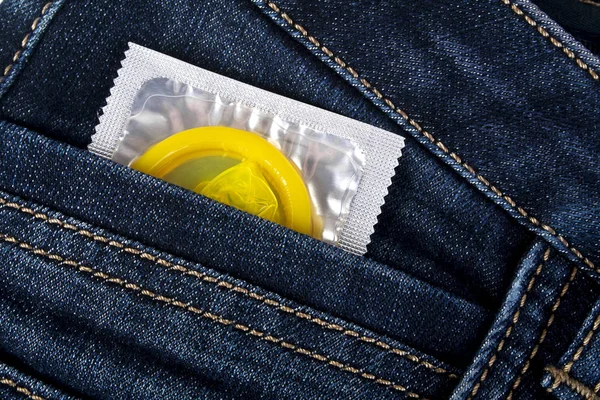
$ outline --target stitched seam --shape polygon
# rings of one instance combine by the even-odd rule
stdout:
[[[597,72],[592,69],[587,63],[580,58],[576,56],[575,52],[568,47],[563,43],[554,37],[536,21],[510,0],[499,0],[504,4],[510,7],[511,10],[517,15],[522,17],[532,27],[536,28],[537,32],[550,41],[551,44],[560,49],[569,59],[574,60],[578,67],[588,72],[589,75],[596,81],[600,81],[600,77]]]
[[[592,338],[600,326],[600,315],[598,315],[585,337],[581,345],[574,354],[572,359],[569,363],[564,366],[564,372],[569,373],[575,362],[579,360],[586,346],[590,343]]]
[[[54,1],[50,1],[43,6],[40,16],[36,17],[33,22],[30,30],[24,37],[21,42],[20,48],[14,54],[11,62],[4,69],[2,77],[0,77],[0,83],[2,83],[12,69],[14,65],[22,54],[31,36],[39,24],[40,20],[46,13]]]
[[[31,390],[23,386],[8,378],[0,378],[0,384],[13,388],[17,392],[25,396],[30,399],[35,400],[45,400],[45,398],[33,393]]]
[[[593,0],[578,0],[582,3],[592,5],[598,7],[600,7],[600,3]]]
[[[408,397],[426,400],[419,395],[410,391],[403,386],[350,365],[325,356],[318,353],[298,346],[283,339],[255,329],[231,319],[225,318],[217,314],[203,310],[175,298],[157,293],[131,282],[86,266],[74,261],[33,246],[5,234],[0,234],[0,240],[13,244],[22,249],[56,262],[60,265],[64,265],[93,277],[104,283],[114,284],[122,288],[161,303],[168,305],[190,312],[214,323],[231,327],[236,330],[264,341],[324,363],[343,371],[348,372],[383,386],[402,392]]]
[[[550,393],[554,390],[561,384],[565,384],[573,390],[574,390],[586,400],[600,400],[591,389],[576,379],[572,378],[569,374],[555,367],[551,366],[546,366],[545,371],[549,372],[552,377],[554,382],[551,387],[545,389]]]
[[[76,233],[97,242],[116,248],[145,260],[153,262],[168,270],[199,279],[205,282],[213,284],[222,289],[237,293],[274,308],[280,311],[310,322],[326,329],[338,332],[345,336],[350,337],[361,342],[374,345],[384,350],[427,368],[437,373],[446,374],[453,379],[457,379],[457,375],[450,373],[445,369],[434,365],[404,350],[395,347],[379,339],[364,335],[335,323],[331,323],[300,310],[286,306],[278,301],[244,288],[194,270],[187,268],[182,265],[170,262],[164,259],[143,251],[127,246],[122,243],[80,228],[56,218],[51,218],[47,215],[25,207],[17,203],[8,201],[0,196],[0,206],[8,207],[48,223]]]
[[[278,5],[270,1],[265,0],[266,4],[292,27],[299,32],[318,49],[337,64],[351,74],[364,87],[371,92],[389,108],[393,111],[398,114],[421,134],[477,179],[508,204],[531,223],[547,232],[556,238],[579,259],[588,267],[600,274],[600,268],[596,269],[594,263],[569,243],[565,237],[558,233],[555,229],[539,220],[517,204],[511,197],[505,194],[498,188],[488,180],[480,174],[457,154],[451,151],[444,143],[437,139],[412,118],[404,111],[396,106],[390,98],[386,97],[383,93],[364,78],[352,67],[313,36],[309,35],[308,31],[302,26],[294,22],[288,14],[282,11]]]
[[[600,3],[593,0],[578,0],[582,3],[592,5],[598,7],[600,7]]]
[[[522,311],[526,303],[527,297],[533,288],[537,278],[548,261],[550,254],[550,249],[547,249],[544,254],[542,262],[540,263],[528,284],[526,291],[521,297],[519,302],[519,306],[512,317],[512,322],[507,329],[504,336],[497,346],[494,353],[489,360],[488,363],[479,380],[474,386],[467,400],[471,400],[477,393],[479,389],[488,376],[490,370],[496,362],[498,355],[503,348],[506,342],[511,335],[520,317]]]
[[[551,309],[551,314],[536,344],[530,354],[525,364],[521,370],[510,391],[506,399],[508,400],[512,400],[513,394],[520,384],[523,376],[530,367],[532,361],[537,354],[541,345],[542,345],[546,338],[549,329],[554,321],[555,315],[560,305],[562,300],[570,288],[577,274],[577,268],[573,266],[569,279],[563,286],[557,299]]]

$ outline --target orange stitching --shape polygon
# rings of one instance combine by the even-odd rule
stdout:
[[[366,343],[374,345],[391,353],[423,366],[437,373],[446,374],[453,379],[458,379],[457,375],[450,373],[442,367],[436,366],[425,360],[404,350],[395,347],[381,340],[371,337],[362,335],[355,331],[346,328],[338,324],[328,322],[305,312],[286,306],[275,300],[230,283],[187,268],[179,264],[175,264],[146,252],[129,247],[122,243],[80,228],[56,218],[51,218],[44,214],[23,206],[0,197],[0,205],[14,209],[50,224],[56,225],[64,229],[73,231],[85,237],[112,247],[117,248],[141,258],[155,263],[169,270],[197,278],[205,282],[214,284],[218,287],[230,291],[235,292],[297,317],[308,321],[326,329],[338,332],[344,335]]]
[[[144,288],[135,283],[99,271],[63,257],[32,246],[6,234],[0,234],[0,239],[5,242],[13,244],[24,250],[57,262],[61,265],[69,266],[77,271],[87,274],[105,283],[111,283],[133,292],[149,298],[155,301],[188,311],[212,322],[225,326],[230,326],[234,329],[267,342],[275,344],[283,348],[325,363],[340,370],[351,373],[389,388],[405,393],[407,397],[426,400],[415,393],[409,391],[403,386],[379,377],[355,367],[340,362],[322,355],[316,352],[305,349],[284,340],[235,321],[201,309],[172,297],[165,296]]]
[[[569,373],[574,363],[578,361],[582,354],[585,348],[590,342],[593,336],[600,326],[600,315],[598,315],[586,336],[585,337],[582,344],[577,350],[574,355],[572,359],[569,363],[564,366],[564,372]]]
[[[504,337],[499,343],[494,353],[490,359],[478,382],[474,386],[467,400],[472,399],[477,393],[481,385],[486,379],[490,370],[497,360],[497,356],[504,346],[506,341],[510,336],[520,317],[521,312],[526,302],[528,295],[532,289],[538,276],[539,276],[550,255],[550,249],[547,249],[543,256],[543,260],[539,265],[529,282],[526,291],[520,299],[519,307],[518,308],[513,315],[511,324],[506,331]]]
[[[598,7],[600,7],[600,3],[593,0],[578,0],[582,3],[588,4],[591,5]]]
[[[23,386],[21,386],[14,381],[8,378],[0,378],[0,384],[8,386],[12,388],[17,392],[33,400],[45,400],[44,398],[40,396],[35,394],[29,389]]]
[[[574,60],[577,66],[589,73],[589,74],[594,80],[599,81],[600,77],[596,71],[595,71],[580,58],[575,55],[574,51],[570,49],[562,42],[550,35],[551,34],[536,21],[510,0],[499,0],[509,7],[515,14],[524,18],[526,22],[537,30],[543,37],[548,39],[554,46],[562,50],[562,51],[569,59]]]
[[[564,284],[558,297],[551,309],[551,314],[537,342],[529,356],[529,357],[519,374],[512,387],[506,399],[511,400],[515,391],[518,387],[524,374],[526,373],[530,366],[540,347],[545,340],[548,331],[554,321],[555,314],[560,305],[562,300],[568,291],[577,274],[577,268],[573,267],[568,281]]]
[[[550,393],[554,390],[561,384],[565,384],[575,391],[587,400],[600,400],[600,397],[596,396],[594,392],[588,387],[577,380],[573,378],[567,373],[555,367],[551,366],[546,366],[545,369],[547,371],[552,375],[554,382],[552,386],[546,389]]]
[[[532,216],[525,210],[517,205],[515,201],[509,196],[505,194],[480,174],[455,153],[450,151],[441,141],[437,139],[427,131],[416,121],[411,118],[406,112],[395,106],[393,102],[382,94],[378,89],[365,79],[360,77],[359,73],[338,57],[329,49],[323,45],[315,38],[309,35],[307,29],[296,23],[274,3],[266,0],[269,7],[278,14],[291,26],[298,31],[320,50],[341,67],[347,71],[363,85],[367,89],[373,93],[387,105],[392,110],[398,114],[424,136],[433,144],[449,156],[498,196],[506,202],[521,215],[526,218],[534,225],[541,228],[555,237],[580,260],[590,268],[600,273],[600,268],[597,269],[592,261],[586,257],[576,248],[571,246],[567,240],[554,229]]]
[[[20,47],[13,56],[12,61],[5,67],[3,75],[0,79],[1,84],[12,69],[15,63],[21,55],[25,48],[32,34],[37,27],[41,19],[46,13],[54,1],[49,1],[51,2],[46,3],[42,9],[41,15],[35,18],[31,26],[30,30],[25,36],[21,42],[21,46]]]

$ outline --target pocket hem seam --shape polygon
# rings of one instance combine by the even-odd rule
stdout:
[[[124,251],[137,257],[154,263],[168,270],[193,277],[202,281],[213,284],[222,289],[237,293],[286,313],[307,321],[329,330],[339,332],[343,335],[357,340],[364,343],[371,344],[387,352],[398,356],[425,367],[434,372],[447,375],[450,379],[458,379],[458,376],[415,355],[399,348],[394,347],[380,339],[365,335],[337,324],[329,322],[300,310],[282,304],[278,301],[231,283],[188,268],[180,264],[171,262],[144,251],[126,245],[122,243],[94,233],[56,218],[52,218],[47,215],[17,203],[8,201],[0,196],[0,207],[4,206],[29,215],[44,222],[76,233],[92,240]]]
[[[274,344],[282,348],[324,363],[345,372],[349,372],[364,379],[403,393],[408,397],[420,400],[427,400],[427,399],[401,385],[386,379],[382,378],[358,368],[288,342],[283,339],[255,329],[241,323],[201,309],[172,297],[165,296],[144,288],[137,284],[109,274],[102,272],[61,256],[33,246],[8,235],[0,233],[0,240],[14,245],[37,256],[43,257],[74,269],[79,272],[87,274],[107,284],[115,284],[128,291],[136,293],[155,301],[187,311],[197,315],[212,322],[226,327],[230,326],[234,329],[263,341]]]

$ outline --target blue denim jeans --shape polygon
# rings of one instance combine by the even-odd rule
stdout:
[[[330,399],[477,399],[598,398],[600,390],[600,113],[600,60],[528,0],[438,1],[419,3],[404,1],[349,2],[284,0],[38,1],[3,0],[0,9],[0,189],[0,397],[10,399],[195,399],[199,398]],[[360,257],[101,158],[86,150],[129,41],[227,76],[404,135],[406,144],[366,255]]]

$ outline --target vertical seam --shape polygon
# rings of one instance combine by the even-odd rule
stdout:
[[[17,392],[25,396],[30,399],[35,400],[46,400],[46,399],[34,393],[28,388],[8,378],[0,378],[0,384],[13,388]]]
[[[563,369],[565,373],[569,373],[571,370],[575,362],[579,360],[586,346],[590,343],[593,336],[596,332],[600,326],[600,315],[598,315],[590,328],[583,341],[581,345],[574,354],[572,359],[567,363]]]
[[[588,64],[575,54],[576,53],[563,43],[554,37],[543,27],[535,20],[514,3],[510,0],[499,0],[504,4],[510,7],[510,8],[516,15],[520,16],[531,26],[535,28],[537,32],[545,38],[549,40],[552,45],[562,50],[562,51],[567,57],[575,62],[577,66],[585,71],[596,81],[600,81],[600,77],[598,73],[588,65]]]
[[[144,251],[128,246],[123,243],[78,227],[56,218],[51,218],[45,214],[23,206],[17,203],[8,201],[0,196],[0,207],[7,207],[31,216],[51,225],[55,225],[65,230],[69,230],[89,239],[121,250],[142,259],[150,261],[168,270],[183,274],[213,284],[222,289],[237,293],[270,306],[282,312],[293,315],[300,319],[306,320],[323,328],[341,333],[343,335],[367,344],[371,344],[380,348],[440,374],[445,374],[452,379],[458,379],[457,375],[452,373],[441,367],[435,365],[407,351],[393,346],[380,339],[365,335],[337,324],[329,322],[298,309],[287,306],[271,298],[225,281],[188,268],[178,263],[174,263]]]
[[[520,317],[522,311],[526,303],[529,294],[533,288],[537,278],[548,261],[550,254],[550,249],[547,249],[544,254],[542,262],[538,266],[534,274],[529,281],[526,291],[521,297],[519,302],[519,306],[512,317],[512,321],[506,331],[504,336],[497,346],[494,353],[489,360],[487,365],[480,378],[473,388],[467,399],[470,400],[474,398],[481,386],[488,376],[490,370],[496,362],[498,355],[503,348],[506,342],[511,335]]]
[[[54,1],[51,1],[46,3],[43,7],[39,16],[35,18],[31,25],[30,31],[26,34],[22,40],[19,48],[13,56],[11,61],[4,69],[2,77],[0,77],[0,84],[4,81],[12,69],[15,64],[22,54],[31,36],[35,30],[38,26],[41,19],[46,13]]]
[[[553,366],[549,365],[545,367],[545,371],[549,372],[553,379],[553,384],[547,388],[547,392],[551,393],[561,384],[565,384],[586,400],[600,400],[600,398],[588,387],[576,379],[572,378],[568,373]]]
[[[512,400],[513,394],[520,384],[523,376],[530,367],[532,361],[537,354],[541,345],[542,345],[546,338],[549,329],[554,321],[555,315],[560,305],[562,300],[570,288],[577,274],[577,268],[573,266],[569,279],[563,286],[557,299],[551,309],[551,314],[545,325],[537,342],[530,354],[525,364],[517,377],[506,399],[508,400]]]
[[[497,196],[505,202],[533,225],[542,229],[560,241],[565,247],[588,267],[598,273],[600,273],[600,268],[596,268],[593,262],[568,242],[566,238],[550,226],[544,223],[524,209],[516,204],[512,198],[504,193],[496,186],[478,172],[457,154],[449,149],[443,142],[437,139],[420,125],[417,121],[413,119],[403,110],[399,108],[377,88],[364,78],[352,67],[308,32],[304,27],[298,24],[274,2],[268,0],[264,0],[265,4],[282,18],[289,25],[297,31],[318,49],[342,68],[348,72],[365,88],[372,93],[390,109],[399,115],[423,136],[442,151],[449,156],[457,163],[488,188]]]
[[[181,300],[154,292],[139,285],[113,275],[108,274],[61,256],[33,246],[6,234],[0,233],[0,240],[14,245],[21,249],[71,268],[77,271],[91,276],[106,284],[114,284],[129,291],[161,303],[193,313],[211,322],[232,328],[259,339],[326,364],[342,371],[350,373],[383,386],[403,393],[410,398],[428,400],[415,393],[410,391],[405,387],[392,381],[382,378],[361,369],[325,356],[317,352],[306,349],[280,338],[259,330],[254,329],[239,322],[208,311],[203,310]]]

